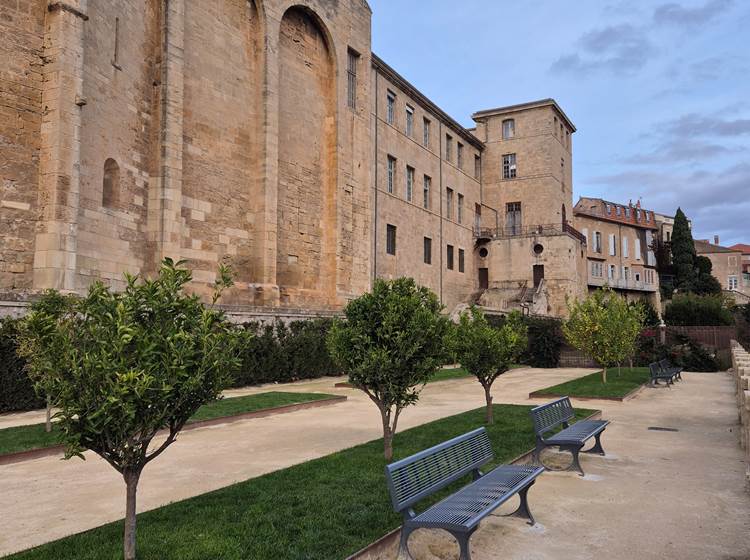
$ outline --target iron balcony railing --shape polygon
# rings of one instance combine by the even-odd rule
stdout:
[[[568,234],[585,245],[587,241],[585,236],[571,225],[559,223],[557,224],[542,224],[527,226],[516,226],[492,228],[474,228],[474,237],[480,239],[500,239],[516,237],[561,235]]]

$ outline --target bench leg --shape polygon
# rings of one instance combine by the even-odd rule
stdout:
[[[541,453],[545,447],[544,445],[537,441],[534,451],[532,453],[532,465],[539,465],[544,466],[541,462]]]
[[[401,531],[399,548],[397,556],[398,560],[413,560],[413,559],[408,548],[408,540],[413,529],[407,528],[406,526],[402,526]]]
[[[528,506],[527,494],[530,488],[534,484],[535,480],[519,491],[520,503],[518,508],[513,512],[505,516],[510,517],[519,517],[530,520],[526,523],[533,526],[535,524],[535,520]]]
[[[591,449],[581,452],[588,453],[595,453],[603,456],[606,454],[601,444],[600,438],[601,436],[601,432],[595,435],[595,445]]]
[[[471,560],[470,543],[469,543],[471,536],[476,529],[476,528],[468,532],[450,532],[456,540],[459,546],[460,551],[459,560]]]
[[[560,449],[566,451],[570,452],[572,455],[572,463],[567,470],[577,470],[580,474],[580,476],[586,476],[580,464],[579,459],[579,454],[582,446],[565,445],[567,446],[560,446]]]

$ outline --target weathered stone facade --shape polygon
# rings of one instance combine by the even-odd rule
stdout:
[[[15,0],[0,4],[0,176],[0,301],[22,300],[47,288],[81,292],[97,279],[120,289],[124,273],[152,274],[163,257],[187,260],[194,273],[193,290],[206,295],[222,259],[231,258],[236,284],[223,301],[237,314],[331,313],[368,288],[376,277],[412,276],[438,293],[449,311],[464,302],[480,300],[487,284],[536,287],[534,272],[544,265],[544,285],[533,310],[547,314],[564,314],[564,297],[585,293],[585,265],[581,237],[570,224],[572,200],[571,137],[575,128],[554,101],[548,100],[475,113],[476,129],[466,130],[371,52],[371,11],[365,0],[218,0],[210,3],[181,0]],[[521,203],[523,227],[545,225],[544,230],[485,238],[483,231],[508,225],[508,203]],[[516,153],[513,178],[504,178],[504,155]],[[523,302],[495,297],[495,307],[512,308]],[[515,119],[513,136],[502,133],[508,118]]]

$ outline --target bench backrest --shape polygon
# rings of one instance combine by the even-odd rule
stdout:
[[[479,428],[386,466],[386,478],[394,510],[400,512],[426,497],[436,492],[485,464],[493,458],[493,452],[487,432],[484,428]]]
[[[658,366],[659,366],[664,370],[666,370],[670,368],[671,366],[670,362],[666,359],[663,359],[658,362]]]
[[[575,416],[569,397],[563,397],[549,403],[535,407],[530,412],[534,425],[535,433],[540,436],[566,422],[574,418]]]
[[[662,369],[661,364],[657,362],[654,362],[649,364],[649,366],[651,377],[658,377],[660,374]]]

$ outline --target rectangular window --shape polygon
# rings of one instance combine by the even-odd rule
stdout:
[[[502,129],[503,139],[509,139],[515,137],[515,123],[514,119],[507,119],[502,122]]]
[[[113,57],[111,62],[114,67],[119,70],[122,69],[119,63],[119,37],[120,33],[119,24],[119,17],[116,17],[115,20],[114,43]]]
[[[640,239],[637,238],[634,244],[635,258],[637,260],[641,260],[641,246]]]
[[[507,154],[503,156],[503,179],[514,179],[517,175],[516,158],[516,154]]]
[[[454,247],[451,245],[447,245],[447,267],[449,270],[453,270],[454,266]]]
[[[635,218],[636,216],[636,221],[640,221],[641,217],[641,211],[640,209],[636,209]]]
[[[356,104],[357,96],[357,69],[360,55],[349,48],[348,53],[347,76],[348,79],[347,84],[347,97],[348,107],[351,109],[356,109],[357,103]]]
[[[512,202],[506,204],[506,225],[507,233],[511,235],[516,235],[521,233],[522,221],[522,217],[521,202]]]
[[[464,147],[462,143],[458,142],[457,145],[457,165],[461,170],[463,167],[463,159]]]
[[[453,219],[453,193],[454,191],[450,188],[446,188],[446,215],[448,219]]]
[[[430,139],[431,121],[425,117],[423,120],[423,146],[429,148],[430,146]]]
[[[413,198],[413,191],[415,171],[414,167],[406,166],[406,195],[407,201],[412,202]]]
[[[625,208],[625,216],[626,218],[630,218],[631,216],[631,211],[630,207],[626,207],[628,208]]]
[[[586,241],[587,246],[589,243],[588,228],[583,228],[581,231]]]
[[[595,232],[594,235],[594,251],[601,254],[602,252],[602,237],[601,232]]]
[[[474,228],[476,232],[479,232],[481,228],[481,205],[479,204],[475,204],[474,224]]]
[[[610,264],[608,268],[608,279],[612,280],[616,278],[616,266],[611,264]]]
[[[387,123],[393,125],[395,120],[395,108],[396,94],[388,90],[387,97]]]
[[[636,272],[635,274],[634,272],[634,278],[635,282],[639,282],[641,281],[641,277],[640,273]]]
[[[603,266],[601,262],[595,261],[591,261],[591,273],[592,277],[601,278],[603,275]]]
[[[393,194],[395,189],[396,173],[396,158],[389,155],[388,158],[388,164],[387,187],[387,193]]]
[[[464,198],[462,194],[458,194],[457,197],[457,220],[459,224],[463,223]]]
[[[423,184],[423,206],[426,210],[430,208],[430,203],[431,179],[428,175],[424,175]]]
[[[477,180],[478,179],[480,178],[481,168],[481,159],[479,155],[475,155],[474,160],[474,176]]]
[[[465,271],[465,253],[464,249],[459,249],[458,252],[458,269],[460,273],[464,273]]]
[[[630,271],[629,267],[623,267],[623,277],[626,282],[629,280],[630,276]]]
[[[612,209],[610,204],[606,204],[606,212],[608,215],[612,215],[611,214]]]
[[[396,226],[387,223],[387,235],[386,246],[387,254],[392,255],[396,255]]]
[[[423,257],[424,263],[430,265],[431,263],[431,244],[432,240],[428,237],[424,237],[423,242]]]
[[[450,135],[446,134],[446,136],[445,157],[447,161],[451,161],[452,159],[452,138]]]
[[[629,256],[629,247],[628,238],[624,236],[622,238],[622,253],[624,258],[628,258]]]
[[[617,248],[616,235],[614,234],[609,234],[609,255],[612,256],[616,256],[617,254]]]
[[[621,216],[621,208],[622,207],[618,206],[616,208],[616,214],[617,216]]]
[[[738,278],[738,277],[734,275],[730,275],[729,277],[728,275],[728,289],[731,290],[737,290],[739,285]]]
[[[413,135],[414,121],[414,108],[408,105],[406,107],[406,135],[410,137],[414,136]]]

